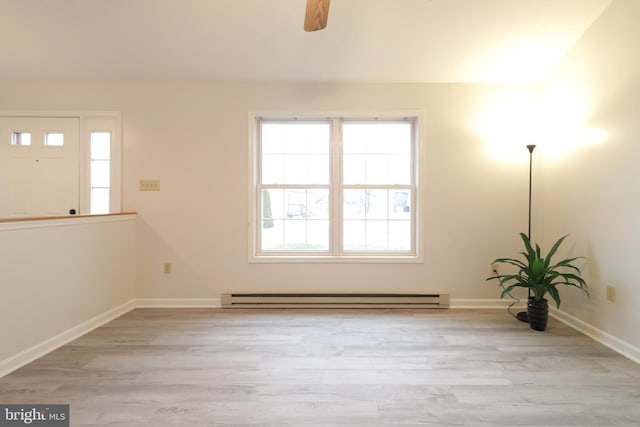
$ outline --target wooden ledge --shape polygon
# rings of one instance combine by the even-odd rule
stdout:
[[[111,217],[129,215],[136,214],[136,212],[122,212],[120,213],[99,214],[81,215],[76,215],[54,216],[35,217],[13,218],[0,218],[0,223],[25,222],[35,221],[58,220],[63,219],[86,218],[90,218]]]

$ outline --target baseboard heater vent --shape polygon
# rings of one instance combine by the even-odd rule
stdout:
[[[384,293],[227,293],[221,295],[222,308],[441,308],[449,308],[449,293],[404,294]]]

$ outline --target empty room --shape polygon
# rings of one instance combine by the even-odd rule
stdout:
[[[640,0],[0,0],[0,426],[496,426],[638,426],[640,421],[640,274],[636,267],[640,237]]]

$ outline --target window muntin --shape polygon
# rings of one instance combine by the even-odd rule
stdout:
[[[256,120],[257,137],[254,156],[256,175],[254,194],[256,218],[254,239],[256,256],[294,257],[298,256],[343,257],[417,257],[416,172],[416,117],[356,119],[337,117],[322,119],[272,119],[261,117]]]

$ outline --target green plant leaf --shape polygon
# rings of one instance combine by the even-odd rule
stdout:
[[[487,278],[486,280],[498,280],[499,286],[503,289],[500,297],[504,298],[516,287],[528,288],[536,299],[540,300],[548,293],[559,308],[561,300],[557,286],[562,285],[572,286],[582,290],[589,296],[585,280],[581,276],[581,271],[573,262],[586,258],[581,256],[564,259],[555,264],[551,263],[552,258],[568,235],[562,237],[556,241],[547,255],[543,257],[541,247],[536,244],[534,249],[527,235],[519,233],[524,245],[525,251],[519,253],[525,259],[507,258],[498,258],[492,262],[498,264],[507,264],[517,268],[518,272],[514,274],[496,274]]]

